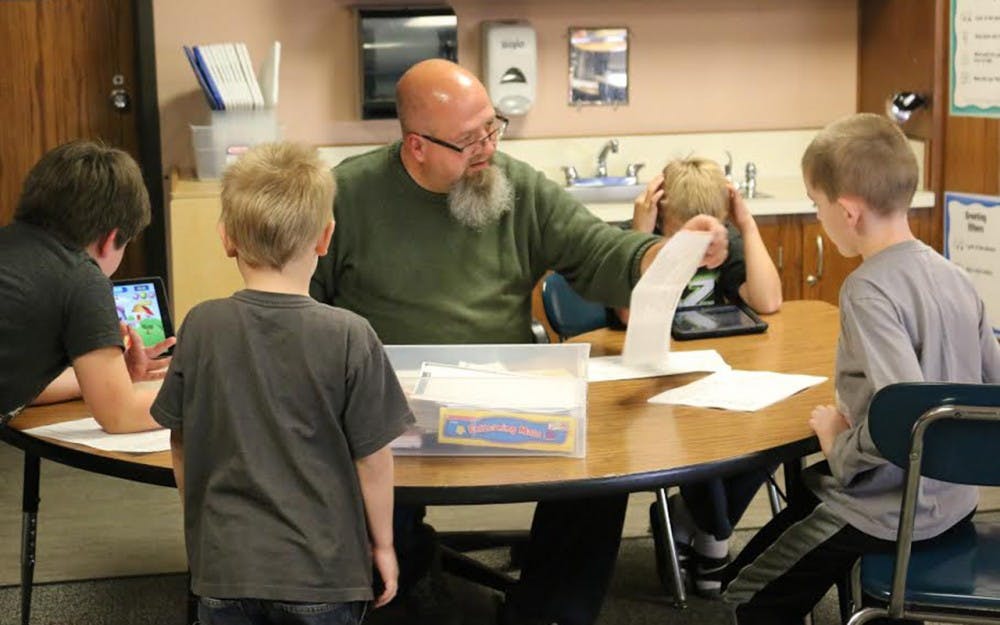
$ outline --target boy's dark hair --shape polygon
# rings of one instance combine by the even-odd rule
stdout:
[[[68,244],[84,248],[117,228],[116,247],[121,248],[149,224],[151,218],[149,198],[138,165],[127,152],[94,141],[76,140],[59,146],[46,153],[34,166],[26,177],[14,216],[16,220],[43,228]]]

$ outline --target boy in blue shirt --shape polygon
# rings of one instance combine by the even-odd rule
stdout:
[[[309,283],[319,257],[327,253],[334,227],[329,210],[334,194],[333,176],[312,148],[287,143],[257,146],[228,168],[223,178],[220,235],[227,255],[234,258],[247,287],[228,298],[203,302],[188,312],[171,365],[152,410],[156,420],[170,429],[175,474],[184,505],[185,530],[193,592],[200,596],[199,618],[202,625],[347,625],[360,622],[373,593],[372,564],[385,586],[375,598],[375,608],[391,600],[397,588],[398,569],[392,535],[393,461],[389,445],[414,419],[377,336],[363,317],[318,302],[309,297]]]

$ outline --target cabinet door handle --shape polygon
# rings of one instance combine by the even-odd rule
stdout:
[[[779,245],[777,252],[777,270],[782,273],[783,270],[783,245]]]
[[[824,253],[824,245],[822,235],[817,235],[816,240],[817,256],[816,271],[815,275],[809,275],[806,279],[807,284],[811,286],[817,284],[823,275]]]

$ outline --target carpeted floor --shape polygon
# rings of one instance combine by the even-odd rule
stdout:
[[[166,575],[45,584],[35,587],[31,621],[33,625],[79,624],[98,625],[181,625],[185,623],[187,595],[185,575]],[[687,608],[679,611],[661,590],[656,579],[651,538],[630,538],[623,541],[612,587],[597,625],[703,625],[728,622],[723,604],[691,597]],[[448,582],[461,607],[467,625],[493,625],[499,600],[499,594],[450,576]],[[0,625],[13,625],[19,622],[19,587],[0,587]],[[390,607],[374,612],[366,621],[366,625],[414,625],[399,608]],[[837,623],[835,597],[831,594],[815,614],[814,625],[832,625]],[[505,556],[501,549],[477,554],[480,559],[495,565],[501,565]],[[750,532],[742,532],[736,539],[741,545]]]

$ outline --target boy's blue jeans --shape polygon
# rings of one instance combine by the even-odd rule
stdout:
[[[199,602],[198,615],[200,625],[359,625],[363,620],[367,606],[367,602],[327,603],[303,603],[248,599],[219,599],[208,597],[202,597]]]

